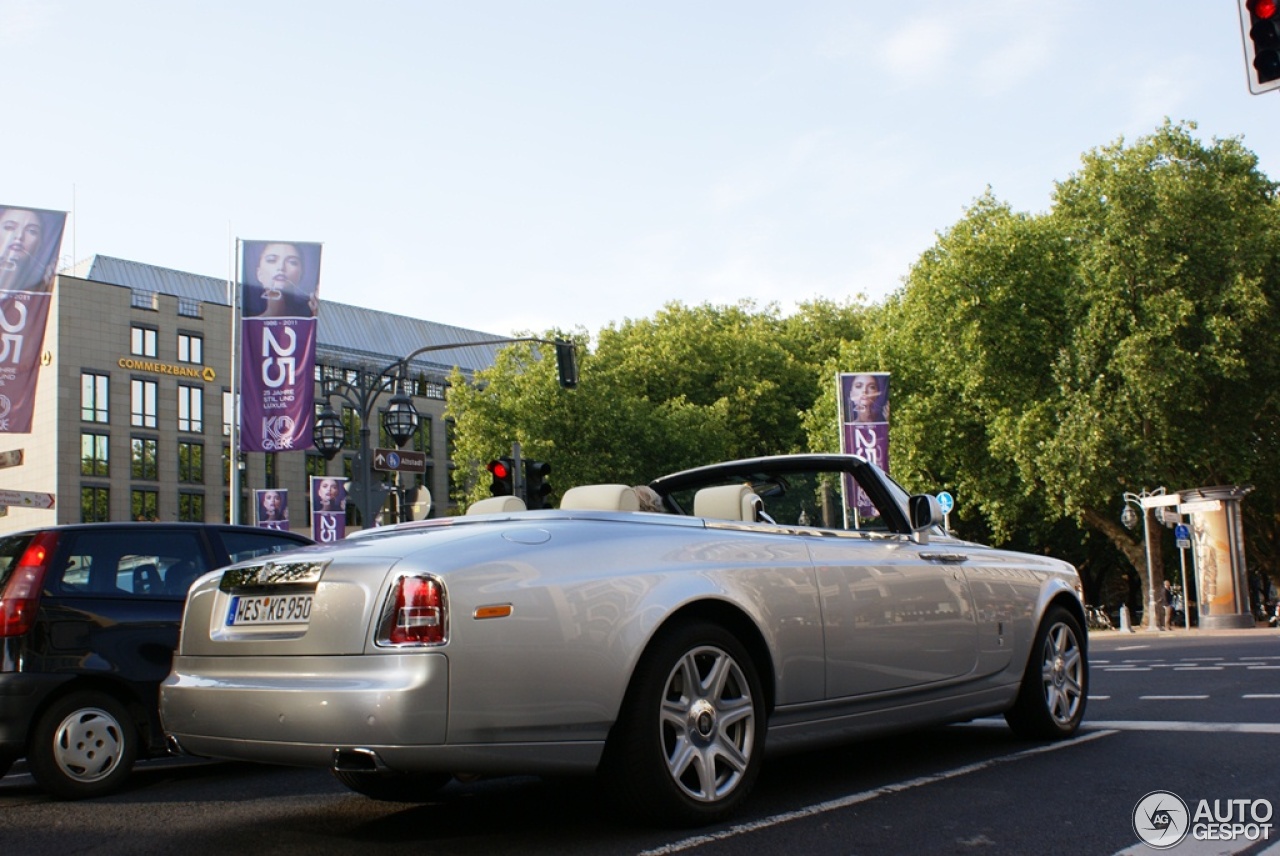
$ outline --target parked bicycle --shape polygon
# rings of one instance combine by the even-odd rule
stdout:
[[[1088,628],[1092,630],[1107,630],[1114,629],[1113,624],[1106,610],[1100,607],[1092,606],[1087,606],[1086,609]]]

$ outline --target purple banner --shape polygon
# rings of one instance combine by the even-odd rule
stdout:
[[[0,433],[30,433],[45,329],[66,214],[62,212],[0,205]]]
[[[242,241],[241,402],[240,450],[270,452],[301,450],[313,448],[314,381],[320,245],[315,243],[260,241]]]
[[[313,476],[310,481],[313,539],[321,543],[332,543],[345,537],[346,504],[347,494],[347,479],[327,476],[317,477]]]
[[[842,453],[856,455],[888,472],[889,468],[889,373],[843,373],[838,376],[838,393],[840,412]],[[874,506],[859,487],[850,480],[846,487],[846,497],[852,497],[851,505],[860,515],[869,516],[876,514]]]
[[[287,489],[259,489],[254,491],[256,512],[255,522],[258,527],[279,530],[289,530],[288,493]]]

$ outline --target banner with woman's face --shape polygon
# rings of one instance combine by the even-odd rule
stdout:
[[[65,212],[6,205],[0,205],[0,359],[0,433],[30,433],[44,335],[66,216]]]
[[[331,543],[345,537],[347,489],[347,479],[329,476],[313,476],[310,481],[313,539],[321,543]]]
[[[278,452],[313,448],[312,431],[314,420],[314,379],[320,255],[321,245],[317,243],[241,240],[241,309],[240,354],[242,395],[239,449],[243,451]]]
[[[837,392],[839,403],[841,453],[859,456],[888,473],[889,469],[889,372],[842,373],[837,376]],[[875,507],[851,478],[846,478],[846,505],[864,516],[875,513]]]
[[[288,499],[288,489],[258,489],[254,491],[256,512],[255,519],[256,525],[260,527],[279,530],[289,530]]]

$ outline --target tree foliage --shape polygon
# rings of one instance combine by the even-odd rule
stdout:
[[[1056,186],[1050,210],[1040,214],[1017,213],[987,190],[913,265],[901,288],[879,305],[813,300],[785,318],[776,307],[668,304],[651,319],[628,320],[590,336],[578,330],[581,384],[574,392],[557,388],[553,363],[528,344],[509,348],[469,386],[456,377],[448,406],[456,424],[457,485],[471,499],[486,493],[477,469],[519,440],[524,456],[551,461],[556,486],[605,481],[640,482],[665,472],[724,458],[837,448],[835,374],[841,371],[888,371],[892,378],[891,472],[910,490],[952,490],[959,500],[954,520],[964,535],[1024,549],[1043,549],[1077,562],[1096,596],[1111,555],[1142,563],[1143,547],[1117,522],[1125,491],[1253,483],[1259,489],[1244,503],[1251,556],[1274,576],[1280,535],[1277,391],[1280,387],[1280,211],[1276,188],[1237,139],[1198,141],[1192,124],[1166,123],[1149,136],[1088,151],[1078,171]]]

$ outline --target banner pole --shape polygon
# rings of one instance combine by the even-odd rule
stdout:
[[[240,333],[239,304],[236,271],[241,256],[241,242],[237,237],[231,245],[230,268],[227,285],[229,302],[231,306],[230,380],[231,410],[229,475],[230,489],[228,509],[228,523],[235,524],[239,522],[240,491],[239,444],[240,425],[239,378],[239,346]]]

